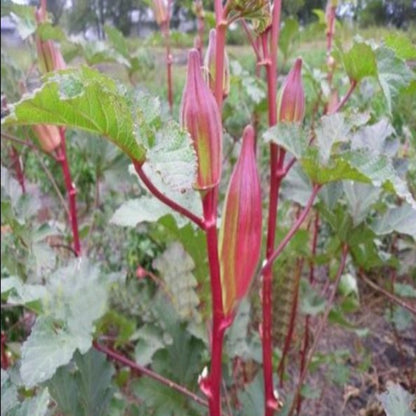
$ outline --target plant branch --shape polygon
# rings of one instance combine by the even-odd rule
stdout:
[[[48,168],[43,161],[40,155],[39,154],[38,149],[35,149],[35,154],[38,159],[39,162],[46,175],[50,181],[57,195],[66,214],[69,218],[70,213],[66,202],[64,197],[61,192],[52,174]]]
[[[203,220],[184,207],[183,207],[174,201],[169,198],[157,189],[156,187],[147,176],[143,170],[143,164],[133,159],[133,164],[137,173],[150,192],[163,203],[171,208],[175,211],[183,215],[193,222],[199,227],[204,230],[206,227],[204,220]]]
[[[320,338],[324,329],[330,312],[334,303],[337,291],[342,274],[345,267],[348,253],[348,245],[344,242],[342,249],[341,261],[337,272],[332,292],[328,301],[323,315],[320,321],[319,325],[317,329],[314,333],[314,341],[310,349],[306,359],[304,368],[300,376],[291,407],[288,415],[292,416],[294,412],[301,394],[301,390],[307,375],[308,369],[316,349],[320,340]]]
[[[350,86],[347,92],[340,102],[339,102],[337,106],[329,115],[333,114],[339,111],[346,103],[349,99],[355,89],[357,85],[357,83],[355,80],[351,80]]]
[[[301,213],[286,235],[264,265],[261,270],[261,274],[267,273],[271,268],[273,263],[290,241],[291,239],[298,230],[302,224],[309,212],[312,207],[317,194],[322,186],[320,185],[314,185],[311,195],[308,200],[306,205]]]
[[[217,207],[218,189],[215,187],[204,196],[202,201],[203,203],[204,219],[206,224],[206,235],[210,276],[212,303],[212,326],[211,349],[211,361],[210,372],[206,380],[203,380],[204,385],[204,389],[208,396],[209,402],[210,416],[221,416],[221,392],[222,370],[222,353],[224,333],[227,326],[224,316],[223,307],[222,290],[218,249],[218,242],[216,220],[217,222]]]
[[[66,144],[64,128],[59,126],[59,131],[61,138],[61,142],[59,146],[56,151],[58,161],[61,165],[68,197],[69,203],[70,222],[72,230],[73,238],[74,249],[79,257],[81,253],[81,247],[79,235],[78,222],[76,200],[76,196],[77,192],[72,181],[66,150]]]
[[[258,62],[263,61],[258,47],[251,33],[246,21],[243,19],[242,19],[240,20],[244,30],[250,43],[256,56],[257,63]]]
[[[360,278],[369,286],[380,293],[387,297],[390,301],[407,310],[411,313],[416,316],[416,308],[406,302],[389,291],[386,290],[375,283],[373,282],[364,275],[364,273],[360,273]]]
[[[95,349],[107,355],[111,359],[121,363],[171,388],[186,396],[202,406],[208,407],[208,403],[200,397],[194,393],[190,391],[184,387],[156,373],[151,370],[136,363],[126,357],[111,349],[94,340],[93,345]]]
[[[265,398],[265,416],[273,416],[274,411],[278,408],[278,402],[275,396],[273,383],[272,342],[271,336],[272,318],[272,269],[270,268],[263,273],[262,292],[262,343],[263,371]],[[262,35],[262,40],[264,60],[269,63],[265,66],[266,70],[268,102],[268,121],[270,127],[274,126],[277,122],[277,48],[279,36],[281,0],[275,0],[273,7],[272,22],[271,28]],[[279,148],[276,144],[270,143],[270,182],[266,250],[266,262],[274,251],[279,190],[282,178],[275,175],[279,167]],[[270,35],[270,47],[267,49],[267,36]]]

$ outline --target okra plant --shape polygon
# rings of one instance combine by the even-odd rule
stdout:
[[[416,47],[394,36],[379,44],[357,37],[347,46],[336,35],[336,2],[329,0],[318,27],[326,38],[326,55],[320,68],[312,68],[301,56],[290,52],[297,27],[292,19],[281,19],[281,0],[214,0],[214,26],[209,29],[201,1],[194,2],[199,32],[187,55],[186,77],[179,109],[174,107],[173,71],[170,24],[173,1],[152,1],[153,12],[165,40],[168,94],[167,109],[163,100],[136,83],[125,84],[96,69],[92,62],[115,61],[126,69],[129,81],[137,61],[132,58],[127,40],[113,28],[106,28],[108,51],[76,68],[66,63],[57,42],[87,57],[86,49],[48,23],[45,0],[36,8],[5,3],[1,8],[26,25],[27,43],[36,51],[41,81],[34,89],[27,81],[31,73],[21,77],[21,98],[12,103],[7,98],[2,119],[2,146],[11,145],[17,183],[11,169],[2,168],[2,233],[7,237],[2,247],[2,306],[20,311],[27,330],[20,350],[10,340],[10,325],[2,324],[2,390],[7,397],[5,414],[35,414],[102,415],[299,415],[310,402],[305,385],[329,319],[360,332],[343,318],[342,304],[336,301],[357,292],[357,281],[371,285],[408,317],[416,312],[408,297],[414,296],[414,274],[398,264],[414,248],[416,216],[415,187],[407,180],[415,177],[415,165],[404,160],[415,156],[415,132],[406,134],[406,118],[394,125],[398,100],[405,91],[415,91],[416,77],[405,61],[416,58]],[[67,150],[73,136],[90,141],[93,133],[118,148],[136,198],[123,201],[110,218],[102,218],[102,232],[94,229],[95,213],[82,215]],[[51,242],[66,227],[51,220],[37,229],[31,224],[35,205],[22,183],[27,182],[17,151],[42,152],[61,164],[68,201],[62,200],[73,236],[67,236],[74,259],[55,254]],[[115,226],[132,228],[149,238],[140,242],[140,250],[150,252],[151,261],[135,265],[137,280],[125,280],[124,265],[109,266],[114,255]],[[253,74],[236,62],[227,44],[228,30],[239,24],[252,50]],[[387,270],[393,282],[386,290],[367,278],[369,270]],[[284,77],[278,58],[281,54],[293,65]],[[16,268],[10,257],[22,255],[26,260]],[[102,251],[90,248],[96,234],[97,245],[102,237]],[[369,99],[362,105],[367,90],[378,99],[376,104]],[[95,211],[99,211],[99,184],[97,179]],[[410,404],[406,392],[394,392]],[[118,192],[125,184],[122,179],[115,187]],[[116,193],[108,194],[109,205]]]

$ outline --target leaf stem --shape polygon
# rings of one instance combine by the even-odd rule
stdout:
[[[290,409],[288,415],[292,416],[294,412],[301,394],[301,390],[305,380],[308,370],[310,364],[321,337],[323,331],[327,322],[328,317],[333,305],[341,277],[346,264],[346,261],[348,253],[348,245],[344,242],[342,249],[341,260],[336,276],[333,289],[318,327],[316,331],[314,331],[314,341],[310,349],[305,362],[304,368],[299,378],[298,384],[295,392],[293,401]]]
[[[290,241],[291,239],[298,230],[302,224],[309,212],[312,207],[317,194],[321,188],[321,185],[314,184],[311,195],[308,200],[306,205],[303,210],[282,241],[281,241],[276,249],[268,259],[262,268],[261,272],[262,274],[267,273],[267,271],[271,269],[273,263]]]
[[[210,276],[212,303],[212,328],[211,351],[211,365],[209,375],[207,379],[208,383],[207,389],[209,402],[210,416],[221,416],[221,391],[222,369],[222,353],[224,333],[227,326],[225,320],[223,310],[222,290],[218,249],[218,242],[216,220],[217,222],[217,207],[218,189],[215,187],[202,198],[204,215],[206,227],[206,235]]]
[[[203,220],[184,207],[183,207],[174,201],[169,198],[157,189],[156,187],[147,176],[143,170],[143,163],[133,159],[133,164],[138,175],[143,182],[151,193],[162,202],[171,208],[175,211],[183,215],[193,222],[199,227],[205,231],[206,226],[204,220]]]
[[[335,113],[339,111],[346,103],[349,99],[355,89],[357,85],[357,81],[353,80],[351,80],[350,86],[347,92],[340,102],[338,104],[334,110],[330,113],[327,113],[330,115]]]
[[[416,316],[416,308],[406,302],[389,291],[386,290],[370,280],[366,277],[364,273],[360,272],[360,278],[369,286],[380,293],[387,297],[390,301],[407,310],[411,313]]]
[[[262,342],[263,364],[263,371],[265,398],[265,416],[273,416],[274,411],[278,408],[278,402],[275,396],[273,383],[272,342],[271,336],[272,318],[272,307],[271,303],[272,283],[272,270],[270,266],[263,274],[262,291]],[[273,7],[271,29],[267,30],[262,36],[264,56],[264,60],[269,63],[266,66],[266,72],[268,95],[268,119],[270,128],[277,123],[277,49],[279,36],[281,0],[275,0]],[[267,234],[266,251],[266,263],[274,251],[279,190],[282,178],[276,174],[279,169],[279,153],[281,150],[276,144],[270,143],[270,181]],[[268,33],[270,36],[270,47],[267,49],[267,39]]]
[[[156,373],[151,370],[136,363],[124,356],[120,354],[116,351],[109,348],[94,340],[93,345],[95,349],[106,354],[110,358],[123,364],[173,389],[193,400],[197,403],[203,406],[208,407],[208,403],[200,397],[194,393],[190,391],[184,387]]]
[[[68,160],[66,150],[66,144],[64,128],[59,126],[59,131],[61,138],[61,143],[56,152],[58,161],[61,165],[68,197],[69,203],[70,224],[72,229],[74,249],[77,255],[80,256],[81,252],[81,247],[79,235],[78,224],[77,210],[76,201],[76,196],[77,192],[72,181]]]
[[[262,61],[262,58],[258,47],[251,33],[246,21],[243,19],[240,20],[240,21],[246,34],[249,41],[252,46],[254,52],[256,56],[256,59],[258,63]]]

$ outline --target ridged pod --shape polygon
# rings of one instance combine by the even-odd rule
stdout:
[[[213,93],[215,93],[216,64],[216,30],[211,28],[209,35],[209,41],[207,50],[205,56],[204,61],[205,75],[206,81],[210,88]],[[224,98],[228,96],[230,89],[230,79],[229,60],[226,51],[224,51],[224,61],[223,84],[223,96]]]
[[[224,312],[226,316],[231,314],[241,298],[245,296],[248,290],[259,260],[262,240],[262,211],[260,182],[254,150],[254,128],[249,125],[244,129],[241,153],[232,173],[226,196],[219,235],[219,251]]]
[[[198,168],[194,188],[200,190],[206,190],[215,186],[219,183],[221,175],[222,151],[222,128],[221,119],[217,104],[214,97],[202,76],[200,55],[197,49],[191,49],[188,55],[188,62],[186,83],[183,93],[180,114],[180,122],[183,127],[187,129],[191,136],[197,156]]]
[[[167,22],[168,18],[168,10],[167,5],[165,0],[152,0],[152,7],[156,21],[160,27],[161,26],[163,25]]]
[[[33,125],[32,127],[36,135],[38,140],[41,147],[45,152],[49,153],[56,149],[60,145],[61,141],[61,136],[59,131],[59,127],[52,125],[47,125],[41,124],[43,125]]]
[[[279,122],[300,122],[303,120],[305,109],[305,99],[301,73],[302,65],[302,60],[298,58],[288,75],[281,88],[278,95],[277,110],[277,117]]]
[[[65,69],[66,65],[60,50],[58,46],[51,40],[43,40],[37,35],[35,40],[36,44],[39,65],[42,73],[45,73],[57,70]],[[40,7],[35,13],[36,20],[38,24],[46,22],[46,11]]]

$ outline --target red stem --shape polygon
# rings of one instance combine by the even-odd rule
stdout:
[[[12,145],[10,149],[10,157],[12,162],[12,166],[16,174],[17,179],[19,183],[23,194],[25,194],[26,193],[25,180],[22,164],[19,153],[15,146]]]
[[[188,397],[193,400],[197,403],[203,406],[207,407],[208,403],[200,397],[194,393],[190,391],[184,387],[156,373],[147,368],[140,365],[130,360],[124,356],[113,350],[101,344],[94,340],[93,345],[95,349],[106,354],[110,358],[123,364],[173,389]]]
[[[1,334],[1,368],[5,370],[7,370],[8,369],[10,365],[10,361],[6,350],[6,335],[3,331]]]
[[[260,51],[255,40],[254,39],[246,22],[244,19],[241,19],[240,21],[246,34],[249,41],[251,45],[256,56],[257,63],[258,61],[259,63],[262,59],[261,56]]]
[[[311,347],[306,360],[304,368],[300,376],[291,407],[288,415],[292,416],[294,412],[301,394],[301,389],[304,383],[307,374],[308,368],[310,364],[318,344],[334,302],[336,294],[343,271],[344,270],[348,253],[348,247],[346,243],[344,243],[342,249],[342,253],[340,265],[337,272],[335,280],[333,289],[324,312],[317,329],[314,333],[314,341]]]
[[[272,301],[271,297],[272,289],[272,270],[270,266],[263,274],[262,297],[262,319],[263,375],[264,379],[265,401],[265,416],[273,416],[274,411],[278,408],[278,403],[274,393],[273,379],[272,346],[271,330],[272,324]],[[270,127],[277,123],[277,50],[279,35],[280,22],[281,0],[275,0],[273,7],[272,24],[271,29],[266,33],[270,33],[270,48],[264,47],[264,57],[267,62],[266,69],[268,96],[268,115]],[[280,186],[282,178],[276,174],[279,168],[279,149],[277,145],[271,143],[270,148],[270,182],[269,199],[268,220],[266,254],[266,260],[269,261],[270,257],[273,253],[275,242],[275,235],[277,218],[278,198]],[[265,40],[267,35],[264,34],[262,39]]]
[[[200,218],[191,212],[187,209],[178,204],[159,191],[153,184],[147,176],[143,170],[143,163],[133,160],[133,163],[136,171],[140,178],[146,186],[151,193],[162,202],[171,208],[175,211],[183,215],[189,219],[197,225],[202,229],[205,229],[205,222]]]
[[[332,43],[335,30],[335,21],[336,7],[332,6],[331,5],[329,20],[328,25],[328,29],[326,34],[327,40],[327,51],[328,55],[331,53],[332,49]]]
[[[210,277],[212,301],[212,317],[211,363],[210,372],[208,379],[208,393],[210,416],[221,416],[221,391],[220,391],[222,376],[222,352],[224,332],[227,326],[224,318],[220,270],[218,251],[218,247],[217,228],[216,224],[217,218],[217,187],[207,192],[203,199],[203,204],[204,218],[206,226],[206,233],[208,256],[210,271]]]
[[[281,241],[276,249],[270,256],[265,264],[262,268],[261,273],[263,274],[270,270],[273,263],[283,250],[300,227],[308,214],[313,205],[313,203],[317,194],[321,188],[321,185],[314,185],[312,192],[308,200],[306,205],[301,213],[294,223],[291,228],[282,241]]]
[[[57,159],[61,166],[64,178],[65,185],[68,197],[69,203],[70,222],[72,230],[74,250],[77,256],[80,256],[81,252],[81,247],[79,235],[78,224],[77,210],[76,201],[76,194],[77,192],[72,181],[66,150],[66,144],[64,128],[60,127],[59,130],[61,138],[61,142],[60,146],[56,150],[57,155]]]
[[[353,80],[351,80],[350,86],[346,94],[338,104],[336,108],[330,113],[328,114],[333,114],[339,111],[345,104],[348,100],[355,89],[357,85],[357,81]]]

